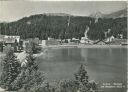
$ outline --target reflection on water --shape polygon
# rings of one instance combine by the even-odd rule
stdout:
[[[49,80],[70,79],[74,78],[74,74],[77,70],[81,63],[83,63],[87,65],[87,70],[90,77],[90,79],[92,79],[97,81],[100,83],[107,83],[105,82],[114,83],[112,82],[119,83],[126,83],[126,79],[127,57],[127,49],[125,48],[103,48],[105,49],[99,48],[68,48],[62,49],[51,49],[46,52],[45,55],[41,56],[39,59],[41,63],[40,64],[41,70],[45,72]],[[113,90],[112,92],[119,92]],[[111,90],[107,91],[105,92],[110,92],[110,91]],[[121,92],[123,92],[122,89]]]

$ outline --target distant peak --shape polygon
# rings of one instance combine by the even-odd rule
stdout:
[[[110,18],[116,18],[123,17],[127,17],[127,9],[125,8],[120,10],[119,10],[109,14],[107,14],[103,17]]]
[[[125,8],[111,13],[109,14],[104,14],[99,11],[97,11],[91,14],[90,17],[95,18],[116,18],[123,17],[127,17],[127,8]]]
[[[100,18],[104,15],[99,11],[97,11],[93,13],[89,16],[95,18]]]

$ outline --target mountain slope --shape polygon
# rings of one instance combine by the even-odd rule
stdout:
[[[114,18],[127,17],[127,9],[126,8],[118,11],[114,12],[113,12],[109,14],[104,14],[100,12],[97,12],[90,15],[90,17],[97,18]]]
[[[95,18],[101,18],[105,15],[104,14],[98,11],[99,12],[92,13],[90,16],[90,17]]]
[[[116,18],[123,17],[127,17],[127,9],[123,9],[116,12],[112,12],[114,13],[104,15],[105,18]]]
[[[108,18],[111,17],[118,17],[123,16],[124,13],[127,14],[124,12],[122,12],[123,10],[121,11],[119,13],[119,11],[112,14],[112,13],[108,15],[103,14],[100,12],[98,12],[92,15],[92,17],[101,18],[99,17],[104,18],[99,22],[95,23],[95,19],[90,17],[84,16],[72,16],[68,17],[69,15],[68,14],[58,13],[49,13],[33,15],[26,17],[23,18],[17,21],[12,22],[8,23],[0,23],[0,33],[4,35],[19,35],[23,39],[38,37],[40,39],[45,39],[45,40],[49,37],[57,39],[59,39],[79,38],[79,39],[84,36],[84,33],[87,25],[88,26],[90,27],[90,30],[88,34],[89,39],[98,40],[96,39],[101,39],[104,30],[105,31],[109,29],[107,28],[111,28],[112,30],[112,32],[115,37],[120,33],[124,34],[124,38],[128,37],[127,36],[127,18],[125,17],[113,19]],[[108,19],[104,19],[105,16]],[[101,33],[101,35],[98,34]],[[101,24],[102,22],[102,26]]]

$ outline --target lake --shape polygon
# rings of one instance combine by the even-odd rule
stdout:
[[[44,55],[40,56],[38,59],[40,62],[40,69],[46,73],[46,77],[47,77],[49,81],[55,80],[66,79],[73,79],[74,77],[74,73],[76,73],[81,64],[86,64],[87,71],[90,78],[88,79],[93,80],[94,80],[99,84],[99,88],[105,92],[125,92],[124,88],[120,88],[120,85],[126,85],[127,65],[127,48],[59,48],[53,49],[49,49],[46,51],[45,51]],[[114,84],[114,88],[112,87]],[[116,84],[116,89],[115,87]],[[104,87],[105,85],[105,89]],[[118,85],[118,89],[117,87]]]

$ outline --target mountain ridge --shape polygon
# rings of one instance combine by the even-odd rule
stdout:
[[[97,11],[99,12],[97,12],[90,14],[90,17],[95,18],[114,18],[127,17],[127,8],[123,9],[107,14],[102,14],[104,13]]]
[[[126,8],[124,9],[123,9],[113,12],[109,14],[105,14],[99,11],[93,13],[88,16],[82,16],[80,17],[85,17],[98,18],[114,18],[127,17],[127,8]],[[69,16],[75,16],[73,17],[77,16],[76,17],[80,15],[73,15],[66,13],[44,13],[42,14],[38,14],[27,16],[15,21],[10,21],[13,22],[14,22],[22,20],[26,18],[30,19],[28,18],[33,17],[38,17],[41,16],[39,17],[44,16],[58,16],[62,17]],[[0,19],[0,23],[11,23],[9,22],[1,21]]]
[[[127,8],[121,10],[108,14],[107,14],[103,17],[108,18],[116,18],[123,17],[127,17]]]

